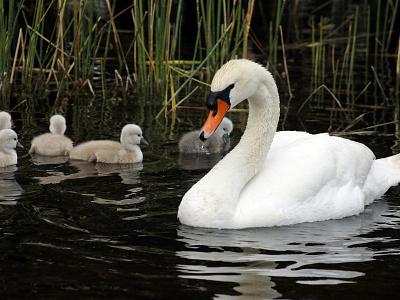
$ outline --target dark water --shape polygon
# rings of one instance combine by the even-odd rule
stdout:
[[[392,188],[385,197],[370,206],[361,215],[343,219],[281,227],[238,230],[221,230],[194,228],[181,225],[175,217],[182,195],[222,157],[218,155],[180,156],[177,147],[178,139],[184,132],[199,127],[207,112],[198,110],[179,110],[175,124],[158,122],[150,117],[158,110],[151,105],[130,105],[120,101],[102,111],[102,104],[79,107],[72,104],[67,115],[68,127],[67,134],[76,141],[94,138],[118,139],[120,129],[124,123],[139,120],[150,146],[143,148],[145,162],[133,165],[121,166],[71,162],[61,159],[48,159],[26,156],[32,136],[48,131],[46,115],[41,112],[15,120],[14,124],[26,148],[19,152],[20,159],[17,166],[2,170],[0,188],[0,283],[2,299],[40,298],[85,299],[122,298],[196,299],[225,298],[253,299],[266,298],[315,298],[388,299],[400,296],[399,286],[400,280],[400,187]],[[394,129],[389,126],[378,134],[353,137],[372,147],[379,157],[390,155],[392,146],[399,140],[392,134],[383,134]],[[300,128],[302,123],[311,132],[328,125],[322,120],[323,111],[317,109],[302,120],[290,113],[287,119],[287,129]],[[232,136],[232,145],[236,145],[245,125],[246,113],[230,113],[235,126]]]
[[[19,151],[19,165],[0,170],[0,299],[73,299],[125,299],[209,299],[213,298],[264,299],[273,298],[300,299],[397,299],[400,295],[400,187],[392,187],[384,198],[369,206],[362,214],[344,219],[280,227],[239,230],[220,230],[193,228],[181,225],[175,216],[183,194],[220,159],[221,155],[182,156],[178,150],[178,139],[187,131],[200,128],[208,113],[204,110],[179,109],[176,118],[153,119],[160,109],[160,99],[108,99],[105,106],[101,100],[80,95],[79,99],[70,99],[65,110],[68,126],[66,134],[76,142],[104,138],[118,140],[121,128],[128,122],[140,125],[150,146],[143,148],[144,163],[124,166],[72,162],[61,158],[30,157],[27,153],[32,137],[47,131],[51,107],[41,104],[13,113],[14,126],[25,149]],[[343,112],[337,110],[330,96],[320,97],[320,103],[313,98],[300,116],[294,114],[310,93],[309,78],[300,73],[303,65],[292,66],[292,87],[295,97],[290,101],[282,91],[282,114],[279,129],[324,132],[346,127],[349,123]],[[372,130],[369,134],[346,136],[369,145],[379,158],[399,152],[398,125],[390,124]],[[398,107],[384,106],[377,108],[351,106],[347,111],[350,120],[366,112],[362,121],[353,128],[358,129],[395,120]],[[228,114],[235,126],[231,136],[231,145],[236,146],[245,128],[247,113],[233,112]],[[378,104],[384,102],[376,86],[368,96]],[[188,106],[204,106],[204,98],[197,96],[190,99]],[[280,90],[283,82],[277,80]]]

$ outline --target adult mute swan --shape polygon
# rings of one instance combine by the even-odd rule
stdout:
[[[232,121],[227,118],[223,118],[220,124],[213,135],[204,142],[199,139],[198,131],[192,131],[185,134],[181,139],[179,143],[179,148],[181,153],[219,153],[228,150],[230,146],[230,134],[233,129],[233,125]]]
[[[55,115],[50,118],[50,133],[46,133],[36,137],[32,140],[31,147],[29,151],[29,155],[35,153],[40,155],[49,156],[65,156],[69,154],[73,147],[72,141],[67,137],[64,134],[66,130],[66,121],[64,117],[60,115]]]
[[[342,218],[360,213],[369,204],[375,199],[381,197],[390,187],[400,182],[400,154],[376,160],[371,150],[362,144],[342,138],[321,134],[312,135],[304,132],[276,132],[279,116],[279,94],[272,75],[263,67],[248,60],[241,59],[228,62],[217,71],[211,85],[211,91],[206,105],[211,111],[200,133],[200,138],[204,140],[210,137],[227,111],[245,99],[249,101],[249,113],[247,127],[238,145],[185,194],[178,209],[178,217],[182,224],[201,227],[226,228],[266,227]]]
[[[143,138],[142,131],[138,125],[132,124],[128,124],[123,127],[120,139],[121,143],[109,140],[101,140],[85,142],[73,148],[70,153],[70,159],[104,163],[117,163],[117,164],[142,162],[143,158],[143,154],[138,144],[148,145],[147,141]]]
[[[5,129],[11,129],[12,125],[11,116],[10,114],[4,111],[0,111],[0,130]]]
[[[4,129],[0,131],[0,167],[6,167],[8,166],[17,164],[17,153],[15,149],[17,146],[23,148],[23,146],[19,143],[18,138],[16,132],[11,129]]]

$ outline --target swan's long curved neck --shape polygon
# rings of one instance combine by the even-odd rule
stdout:
[[[243,161],[246,165],[242,168],[249,172],[248,177],[244,184],[254,176],[259,170],[263,164],[270,148],[275,134],[279,119],[279,96],[275,87],[272,93],[265,85],[261,85],[256,92],[249,99],[249,113],[247,126],[240,142],[235,149],[243,159]]]
[[[219,202],[219,205],[213,206],[220,208],[228,218],[234,214],[241,191],[247,183],[261,168],[266,158],[274,137],[279,119],[279,95],[275,83],[271,84],[268,82],[259,86],[255,94],[248,98],[249,104],[249,115],[246,129],[238,145],[222,160],[203,178],[207,182],[199,183],[211,185],[213,180],[220,177],[218,190],[212,191],[209,197],[213,197],[213,201]],[[215,214],[221,216],[221,210]]]
[[[221,224],[224,228],[230,224],[234,226],[236,210],[240,194],[245,185],[255,176],[262,166],[266,158],[274,137],[279,119],[279,97],[277,88],[271,73],[266,73],[266,79],[260,82],[258,88],[252,96],[248,97],[249,105],[249,115],[246,129],[238,145],[208,173],[189,190],[183,198],[178,211],[178,216],[182,223],[194,226],[211,227],[218,228]]]

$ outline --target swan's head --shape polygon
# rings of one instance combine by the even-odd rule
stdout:
[[[204,141],[213,134],[221,122],[227,111],[235,106],[242,101],[252,96],[258,88],[260,82],[265,81],[269,73],[264,67],[256,63],[246,59],[230,60],[222,66],[216,73],[211,84],[211,90],[207,102],[207,107],[210,111],[209,117],[200,131],[200,138]]]
[[[121,134],[121,144],[124,145],[137,145],[141,144],[145,145],[149,145],[147,141],[143,138],[142,130],[141,129],[138,125],[132,124],[128,124],[123,127]]]
[[[8,113],[4,111],[1,111],[0,114],[0,130],[5,129],[11,129],[12,125],[11,119],[11,115]]]
[[[17,135],[15,131],[11,129],[4,129],[0,131],[0,143],[2,150],[7,152],[8,151],[17,147],[19,147],[23,148],[23,146],[19,143]]]
[[[51,133],[59,134],[63,135],[65,133],[66,129],[66,121],[64,117],[60,115],[55,115],[51,117],[50,121],[50,125],[49,129]]]

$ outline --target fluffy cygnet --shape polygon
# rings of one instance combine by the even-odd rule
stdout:
[[[73,147],[72,141],[64,135],[66,128],[66,121],[64,117],[60,115],[54,115],[50,120],[50,133],[43,134],[33,139],[29,154],[36,153],[40,155],[51,156],[57,156],[61,155],[65,156],[69,154],[69,153]]]
[[[230,146],[230,134],[233,129],[233,124],[228,118],[224,118],[221,122],[219,126],[216,130],[214,134],[203,143],[199,137],[199,131],[192,131],[184,135],[179,142],[179,146],[180,152],[185,153],[199,153],[203,152],[210,153],[217,153],[228,150]]]
[[[124,126],[121,133],[120,142],[108,140],[101,140],[85,142],[73,148],[70,153],[70,159],[90,161],[92,162],[111,163],[133,163],[142,162],[143,158],[143,154],[138,144],[148,145],[147,141],[143,138],[141,128],[137,125],[133,124],[129,124]]]
[[[0,114],[0,130],[5,129],[11,129],[12,125],[11,119],[11,115],[8,113],[4,111],[1,111]]]
[[[23,146],[19,143],[18,138],[16,132],[10,129],[4,129],[0,131],[0,167],[6,167],[8,166],[17,164],[17,154],[15,149],[17,146],[23,148]]]

